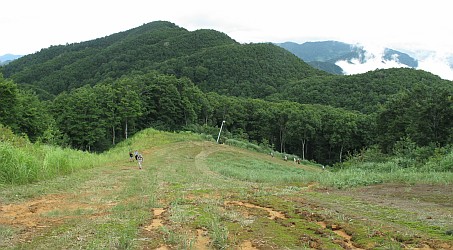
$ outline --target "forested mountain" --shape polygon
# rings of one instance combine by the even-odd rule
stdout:
[[[285,99],[301,103],[331,105],[329,106],[340,107],[365,113],[372,113],[377,112],[382,105],[389,100],[392,96],[405,91],[410,90],[419,85],[427,87],[434,91],[437,89],[452,89],[452,81],[444,80],[437,76],[425,71],[406,68],[393,68],[371,71],[367,73],[347,76],[341,76],[335,75],[324,77],[313,77],[308,79],[304,79],[290,83],[284,91],[275,94],[268,98],[274,100]]]
[[[225,133],[232,137],[249,140],[266,145],[278,151],[298,154],[307,159],[329,164],[341,161],[347,156],[368,147],[377,146],[384,152],[391,153],[395,144],[402,140],[420,147],[444,147],[453,143],[453,84],[427,72],[410,69],[397,69],[379,70],[352,76],[331,75],[313,68],[288,51],[270,43],[254,44],[240,44],[223,33],[212,30],[188,31],[169,22],[153,22],[133,29],[90,41],[74,44],[54,46],[23,57],[1,67],[0,82],[0,124],[7,126],[17,134],[25,134],[30,140],[67,146],[88,151],[102,151],[142,129],[150,127],[166,130],[190,130],[216,135],[220,124],[225,120]]]
[[[75,44],[53,46],[31,55],[25,56],[4,68],[4,76],[13,78],[17,83],[32,85],[43,89],[54,95],[62,92],[88,84],[93,85],[102,80],[109,78],[116,78],[136,70],[144,71],[156,64],[175,57],[191,54],[198,50],[207,47],[235,43],[232,39],[219,32],[206,30],[190,32],[169,22],[153,22],[130,30],[94,40]]]
[[[181,59],[170,60],[160,66],[158,71],[168,73],[173,73],[180,77],[184,76],[188,77],[193,81],[204,91],[211,91],[227,95],[250,97],[259,98],[263,98],[277,92],[283,91],[288,83],[293,80],[308,78],[312,76],[325,76],[326,74],[314,69],[293,55],[282,49],[270,44],[248,44],[246,45],[241,45],[214,47]]]
[[[314,69],[287,51],[271,44],[251,44],[241,45],[222,33],[214,30],[199,30],[190,32],[169,22],[154,22],[123,32],[83,43],[54,46],[34,54],[26,56],[4,67],[3,72],[5,76],[20,84],[26,84],[36,90],[41,89],[53,95],[89,84],[92,85],[109,78],[115,79],[135,71],[147,72],[153,70],[180,76],[187,76],[200,86],[202,90],[240,96],[264,97],[280,89],[286,82],[314,75],[325,75],[325,73]]]

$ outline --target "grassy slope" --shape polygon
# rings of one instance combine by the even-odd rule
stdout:
[[[71,248],[110,249],[114,248],[149,249],[230,249],[234,248],[263,249],[298,249],[302,248],[337,249],[358,247],[363,249],[380,248],[405,248],[426,247],[447,249],[453,247],[453,237],[444,233],[453,228],[451,220],[453,213],[452,185],[430,185],[431,192],[416,185],[407,186],[402,184],[382,185],[378,189],[364,188],[341,190],[324,188],[316,184],[331,174],[314,167],[298,165],[265,155],[203,140],[198,136],[190,134],[172,134],[146,130],[108,153],[114,155],[124,155],[123,159],[113,161],[105,166],[81,170],[70,175],[30,185],[0,187],[0,248],[39,249],[67,249]],[[137,163],[127,161],[128,149],[137,149],[145,155],[144,170],[138,170]]]

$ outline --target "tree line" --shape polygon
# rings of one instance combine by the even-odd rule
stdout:
[[[301,104],[297,102],[280,100],[274,102],[251,98],[227,96],[212,92],[204,93],[187,77],[180,78],[155,72],[145,74],[139,73],[103,81],[93,86],[88,85],[61,93],[54,100],[42,101],[32,92],[22,90],[11,80],[0,77],[0,123],[9,127],[16,133],[27,135],[31,141],[49,143],[90,151],[103,151],[141,130],[150,127],[165,130],[189,130],[210,134],[215,137],[221,124],[225,120],[224,130],[232,137],[265,145],[275,150],[299,155],[303,158],[325,164],[331,164],[342,161],[347,157],[364,148],[378,145],[383,152],[390,153],[397,142],[408,138],[419,146],[430,146],[440,147],[451,144],[453,140],[453,109],[451,88],[431,88],[423,84],[394,96],[374,113],[366,114],[351,110],[318,104]]]

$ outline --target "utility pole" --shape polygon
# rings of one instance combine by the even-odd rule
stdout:
[[[222,129],[225,122],[225,120],[223,120],[221,126],[218,136],[217,141],[218,144],[219,142],[219,140]]]

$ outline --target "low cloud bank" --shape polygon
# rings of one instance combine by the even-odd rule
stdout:
[[[336,64],[343,69],[345,75],[359,74],[378,69],[382,69],[408,67],[408,66],[399,62],[397,54],[393,55],[391,60],[387,60],[384,58],[385,52],[385,48],[381,47],[363,46],[365,52],[363,57],[351,59],[352,60],[341,60],[336,62]],[[416,53],[411,56],[418,60],[418,66],[417,68],[434,74],[444,79],[453,80],[453,54],[446,54],[434,52],[427,52],[425,51]]]
[[[418,69],[424,70],[430,72],[439,76],[444,79],[451,80],[453,80],[453,70],[452,66],[449,61],[449,58],[453,57],[451,56],[453,55],[444,55],[437,53],[433,53],[427,57],[420,60],[419,59],[419,64]]]

